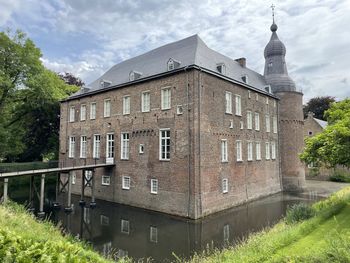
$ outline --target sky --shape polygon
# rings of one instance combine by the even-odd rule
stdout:
[[[199,35],[209,47],[233,59],[243,57],[247,58],[247,66],[263,75],[264,61],[263,51],[271,35],[270,26],[272,22],[271,7],[272,1],[250,0],[175,0],[60,0],[0,0],[0,30],[23,30],[43,52],[42,60],[45,66],[57,72],[70,72],[79,77],[87,84],[95,80],[111,67],[119,62],[146,52],[162,45],[182,39],[195,34]],[[275,2],[275,19],[278,26],[278,36],[287,48],[286,60],[289,73],[296,83],[298,89],[304,93],[304,103],[315,96],[333,96],[340,100],[350,96],[350,0],[280,0]]]

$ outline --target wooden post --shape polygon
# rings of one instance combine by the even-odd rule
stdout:
[[[53,204],[53,208],[56,209],[60,209],[60,204],[58,200],[58,198],[60,190],[60,173],[57,173],[56,182],[56,186],[55,201]]]
[[[4,178],[4,183],[3,200],[4,204],[8,199],[8,178]]]
[[[35,212],[34,201],[34,177],[32,174],[30,177],[30,181],[29,198],[29,208],[28,210],[33,213]]]
[[[92,177],[91,180],[91,200],[90,207],[94,208],[95,206],[96,208],[95,195],[95,172],[93,169],[91,172]]]
[[[72,176],[72,171],[69,171],[68,176],[68,192],[67,203],[67,207],[65,209],[66,212],[70,212],[72,211],[71,196],[71,192]]]
[[[85,170],[82,170],[81,188],[81,198],[79,202],[80,207],[81,206],[85,206],[85,202],[86,203],[84,199],[85,195],[84,197],[85,193]]]
[[[45,216],[44,207],[44,201],[45,179],[45,174],[43,174],[41,175],[41,179],[40,196],[40,200],[39,211],[38,215],[39,217],[43,217]]]

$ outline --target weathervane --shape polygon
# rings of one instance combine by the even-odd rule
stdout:
[[[272,11],[273,23],[275,23],[274,16],[275,18],[275,11],[274,13],[275,7],[273,3],[271,6]]]

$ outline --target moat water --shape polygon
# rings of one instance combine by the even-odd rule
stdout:
[[[74,205],[73,213],[67,214],[62,210],[56,211],[50,209],[50,205],[55,198],[54,185],[46,185],[46,211],[52,221],[61,225],[63,229],[75,236],[85,240],[92,244],[95,249],[105,256],[110,255],[114,257],[128,256],[137,260],[141,259],[145,261],[149,258],[156,262],[166,262],[175,261],[176,257],[185,258],[191,257],[194,253],[198,253],[235,244],[252,233],[273,225],[285,215],[287,207],[297,203],[312,203],[323,198],[327,194],[324,189],[330,189],[327,185],[311,187],[309,191],[296,195],[284,193],[280,193],[203,218],[195,221],[104,201],[97,199],[97,208],[79,207],[79,196],[73,196],[72,201]],[[10,193],[10,197],[23,203],[26,199],[27,188],[23,185]],[[60,200],[64,202],[66,196],[61,196]]]

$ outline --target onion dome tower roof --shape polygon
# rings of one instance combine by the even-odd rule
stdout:
[[[264,51],[265,63],[264,76],[266,81],[268,85],[270,85],[273,92],[284,91],[295,91],[296,89],[294,81],[289,77],[285,61],[286,49],[285,45],[279,39],[276,32],[278,27],[275,23],[273,13],[273,22],[270,28],[272,34],[270,40],[266,46]]]

